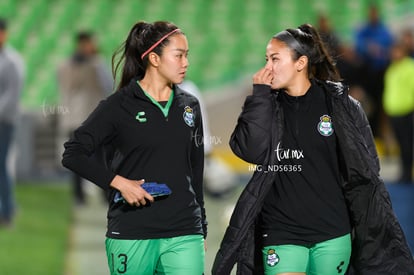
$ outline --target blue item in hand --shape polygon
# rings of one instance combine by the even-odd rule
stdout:
[[[142,189],[143,188],[151,195],[154,197],[166,196],[171,194],[172,192],[169,187],[166,184],[162,183],[150,182],[146,182],[141,185]],[[115,193],[114,202],[116,203],[122,200],[125,204],[125,199],[124,199],[119,191]]]

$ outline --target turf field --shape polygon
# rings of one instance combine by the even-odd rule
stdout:
[[[52,275],[63,274],[65,262],[66,253],[69,243],[69,227],[71,220],[71,200],[69,188],[66,184],[56,183],[41,184],[37,183],[28,182],[16,184],[15,193],[18,206],[16,220],[12,228],[0,228],[0,274],[5,275],[27,274],[36,275]]]

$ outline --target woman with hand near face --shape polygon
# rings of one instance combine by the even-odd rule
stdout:
[[[230,141],[230,145],[234,153],[247,162],[256,164],[257,169],[239,199],[215,260],[212,273],[216,275],[229,274],[233,266],[237,261],[239,274],[292,275],[322,275],[343,274],[352,269],[358,274],[413,274],[414,263],[403,233],[393,212],[387,191],[379,175],[379,163],[370,127],[360,104],[348,95],[348,89],[340,81],[340,77],[317,32],[311,25],[305,24],[295,29],[287,29],[276,34],[266,45],[266,65],[253,76],[253,94],[247,97]]]
[[[75,131],[73,137],[66,143],[63,158],[63,165],[106,190],[109,202],[106,248],[111,274],[168,274],[201,275],[204,271],[204,239],[207,233],[202,187],[204,150],[202,141],[203,131],[200,107],[196,98],[180,89],[175,85],[182,82],[188,69],[188,44],[186,36],[178,27],[168,22],[156,22],[152,23],[138,22],[132,27],[126,40],[118,52],[114,54],[113,63],[115,73],[121,65],[122,71],[119,86],[115,93],[100,103],[83,124]],[[171,192],[167,195],[156,197],[143,187],[148,182],[164,183]],[[94,156],[103,149],[105,160],[100,160]],[[117,53],[123,54],[116,64]]]

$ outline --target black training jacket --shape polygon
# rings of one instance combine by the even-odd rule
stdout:
[[[313,83],[321,86],[326,93],[328,106],[338,141],[340,169],[343,179],[343,190],[351,220],[353,247],[350,267],[347,274],[377,275],[405,274],[404,275],[414,274],[414,261],[399,223],[393,211],[388,193],[382,180],[379,176],[379,162],[368,121],[359,103],[347,95],[347,89],[340,83],[316,81]],[[228,275],[237,262],[237,275],[263,274],[263,267],[260,243],[261,237],[257,218],[265,197],[275,178],[275,173],[265,173],[256,171],[240,196],[212,267],[212,275]],[[280,91],[271,91],[268,85],[254,85],[253,95],[247,97],[236,127],[231,137],[230,146],[236,155],[248,162],[265,166],[277,164],[273,150],[281,139],[283,131],[283,112],[277,98]]]
[[[73,136],[65,145],[62,164],[81,176],[93,182],[107,191],[109,203],[107,237],[121,239],[158,239],[193,234],[207,234],[202,184],[204,159],[202,118],[198,99],[175,86],[171,105],[167,116],[161,110],[143,91],[134,79],[126,86],[101,102],[80,127],[75,131]],[[166,183],[173,192],[167,198],[158,199],[143,207],[134,207],[122,202],[114,202],[116,190],[109,186],[116,174],[132,180],[144,179],[148,182]]]

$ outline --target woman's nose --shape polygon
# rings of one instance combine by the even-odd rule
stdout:
[[[270,61],[267,61],[265,66],[265,70],[266,69],[271,71],[272,70],[272,66]]]

